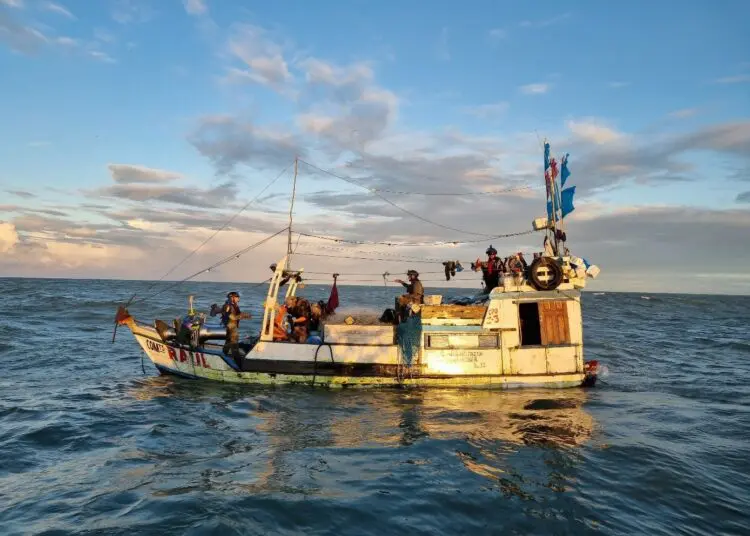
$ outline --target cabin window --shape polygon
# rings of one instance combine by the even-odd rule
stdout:
[[[447,335],[425,335],[426,342],[425,346],[432,348],[449,348],[449,339]]]
[[[478,342],[478,346],[481,348],[494,348],[498,347],[498,338],[497,334],[491,334],[489,335],[479,335]]]
[[[546,300],[538,302],[519,303],[519,315],[521,334],[521,346],[540,345],[554,345],[571,344],[567,307],[567,303],[563,300]]]
[[[541,345],[541,332],[538,303],[535,302],[519,303],[519,317],[521,336],[521,346]]]

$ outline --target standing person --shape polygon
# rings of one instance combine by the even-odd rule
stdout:
[[[239,323],[241,319],[251,319],[250,313],[244,313],[240,310],[239,303],[240,297],[239,293],[234,291],[227,294],[227,300],[223,306],[221,320],[222,325],[226,327],[226,337],[223,352],[227,355],[231,355],[239,367],[241,365],[241,356],[239,350]]]
[[[478,259],[472,265],[472,270],[477,271],[481,270],[483,274],[483,279],[485,286],[485,292],[489,293],[490,292],[499,285],[499,280],[500,276],[505,270],[502,260],[497,257],[497,252],[491,244],[486,251],[488,257],[486,261],[483,262]]]

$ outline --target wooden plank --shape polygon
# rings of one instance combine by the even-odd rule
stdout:
[[[421,314],[422,318],[434,318],[447,319],[451,318],[462,319],[483,319],[486,309],[486,305],[423,305],[421,308]]]

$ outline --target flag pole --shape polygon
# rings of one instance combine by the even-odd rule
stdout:
[[[560,247],[559,249],[560,241],[558,240],[557,225],[557,216],[558,210],[560,211],[561,221],[560,220],[561,232],[562,230],[562,212],[560,204],[560,191],[557,185],[557,178],[553,172],[554,170],[551,164],[550,166],[552,178],[553,189],[552,194],[554,199],[553,204],[555,224],[555,250],[558,256],[560,256]],[[558,164],[554,158],[553,159],[557,165]]]
[[[561,231],[564,235],[565,233],[564,216],[563,217],[562,210],[562,206],[561,208]],[[561,200],[562,192],[562,175],[563,163],[561,160],[560,167],[560,176],[561,180],[560,193],[560,198]],[[563,158],[564,158],[564,162],[566,167],[567,167],[567,155],[568,157],[567,153]]]
[[[552,226],[552,239],[555,252],[558,252],[557,229],[557,224],[556,220],[557,212],[557,207],[555,191],[556,190],[555,179],[552,174],[551,161],[547,152],[549,144],[546,138],[544,140],[544,169],[545,185],[548,191],[548,195],[552,208],[551,220]],[[549,169],[549,183],[546,177]],[[548,239],[549,237],[549,228],[548,230]],[[550,216],[548,213],[548,219]]]

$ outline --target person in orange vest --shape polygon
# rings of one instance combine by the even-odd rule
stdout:
[[[288,322],[288,306],[289,298],[284,303],[278,306],[274,319],[273,340],[277,342],[287,341],[290,338],[287,330]]]

